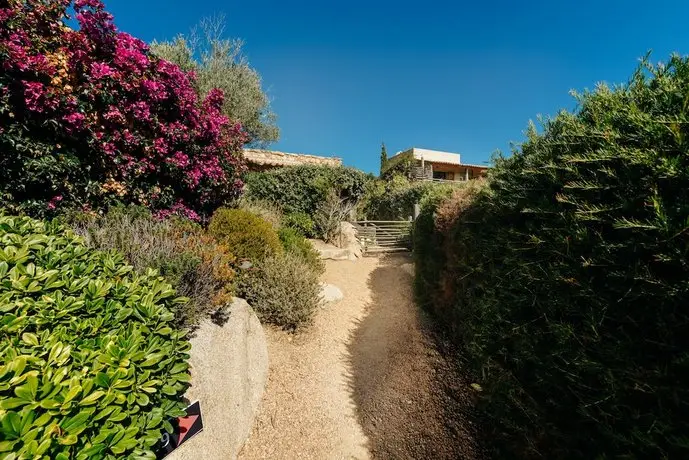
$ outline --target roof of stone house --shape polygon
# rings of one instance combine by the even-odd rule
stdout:
[[[337,167],[342,165],[342,159],[335,157],[328,157],[304,154],[290,153],[260,149],[244,149],[244,156],[247,162],[260,165],[279,166],[293,166],[306,164]]]

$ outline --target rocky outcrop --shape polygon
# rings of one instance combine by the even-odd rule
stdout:
[[[348,222],[342,222],[340,226],[340,233],[334,244],[339,248],[348,250],[357,257],[361,257],[362,253],[362,247],[357,237],[356,229],[354,225]]]
[[[311,239],[313,240],[309,240],[314,247],[319,253],[321,259],[338,260],[356,260],[358,256],[354,252],[347,248],[343,249],[331,244],[325,242],[321,240]]]
[[[185,396],[191,401],[200,400],[204,430],[183,444],[167,458],[174,460],[218,460],[235,459],[243,446],[251,430],[265,387],[268,369],[268,353],[263,329],[257,317],[246,301],[235,298],[229,308],[229,318],[222,327],[210,321],[204,322],[191,340],[192,346],[190,363],[192,367],[192,385]]]

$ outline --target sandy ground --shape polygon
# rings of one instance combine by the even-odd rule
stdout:
[[[442,343],[412,301],[411,275],[400,266],[409,263],[408,256],[390,256],[381,258],[365,258],[354,261],[328,261],[324,281],[339,286],[345,298],[319,311],[311,328],[295,336],[273,329],[266,330],[270,360],[268,383],[260,411],[251,434],[239,459],[469,459],[480,458],[472,433],[470,383],[458,377],[456,365],[445,360],[438,350]]]

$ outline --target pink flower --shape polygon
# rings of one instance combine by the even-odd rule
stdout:
[[[156,138],[154,142],[154,148],[157,153],[162,154],[166,154],[168,151],[168,146],[165,140],[161,138]]]
[[[150,108],[145,101],[138,101],[131,106],[131,110],[135,118],[141,121],[148,121],[150,118]]]
[[[125,118],[123,114],[119,110],[116,106],[110,105],[107,112],[103,115],[104,119],[112,123],[120,124],[125,122]]]
[[[52,210],[56,209],[58,203],[62,201],[63,198],[62,195],[56,195],[51,199],[47,205],[48,210]]]
[[[184,168],[188,166],[190,162],[189,161],[189,157],[185,154],[181,152],[177,151],[172,157],[168,158],[168,163],[180,168]]]
[[[141,85],[144,90],[148,96],[152,99],[157,101],[164,100],[167,96],[167,92],[164,84],[150,80],[144,80]]]
[[[107,154],[112,156],[113,155],[117,152],[117,149],[115,145],[111,143],[106,142],[104,143],[103,143],[101,147],[103,151]]]
[[[206,97],[203,104],[209,108],[213,108],[217,110],[221,110],[224,100],[224,94],[222,90],[218,88],[214,88],[209,91]]]
[[[29,110],[37,112],[43,112],[44,107],[41,103],[45,92],[45,88],[43,84],[39,82],[31,82],[23,81],[24,89],[24,99],[26,107]]]
[[[69,131],[76,130],[80,130],[83,128],[83,124],[86,117],[82,113],[74,112],[67,115],[63,116],[63,120],[69,125],[68,128]]]
[[[0,22],[5,22],[13,16],[15,15],[15,13],[12,9],[8,8],[0,8]]]
[[[90,73],[92,78],[98,80],[110,76],[112,76],[114,72],[112,68],[108,65],[104,63],[98,62],[92,62],[90,68]]]

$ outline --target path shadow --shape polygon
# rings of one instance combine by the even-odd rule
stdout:
[[[456,356],[423,312],[413,303],[412,276],[408,270],[412,259],[407,255],[391,255],[382,257],[380,265],[371,273],[368,282],[372,297],[364,318],[358,322],[347,346],[350,373],[348,382],[356,407],[356,413],[360,424],[369,441],[369,450],[375,459],[472,459],[483,458],[475,442],[475,427],[472,415],[474,396],[467,380],[461,374],[461,366],[450,357]]]

